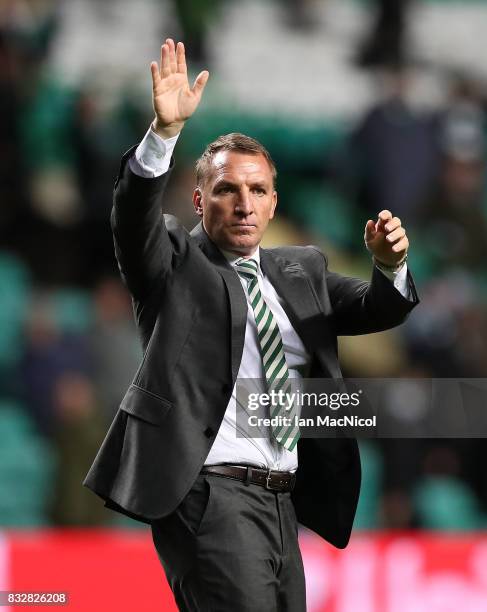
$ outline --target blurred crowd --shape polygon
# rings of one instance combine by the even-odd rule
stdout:
[[[109,224],[111,193],[121,154],[143,136],[151,119],[150,90],[133,75],[146,69],[163,36],[173,32],[184,39],[193,66],[213,68],[208,38],[213,23],[227,19],[227,0],[217,2],[189,0],[145,0],[138,11],[166,16],[146,27],[151,56],[128,55],[126,67],[123,47],[113,75],[91,69],[75,79],[60,68],[70,45],[68,24],[73,12],[86,13],[101,31],[127,28],[123,15],[130,3],[119,0],[103,2],[71,0],[3,0],[0,11],[0,335],[0,526],[112,524],[118,520],[80,485],[142,356],[129,296],[118,276]],[[271,242],[315,243],[325,248],[336,271],[369,277],[371,263],[362,241],[364,223],[386,207],[400,217],[411,239],[410,264],[422,302],[401,330],[363,339],[344,339],[341,347],[346,377],[483,378],[487,373],[487,238],[486,143],[487,83],[474,75],[443,66],[427,70],[441,70],[449,89],[443,101],[426,109],[413,104],[417,69],[403,34],[409,2],[377,1],[369,35],[355,46],[349,60],[377,84],[377,101],[352,123],[336,116],[307,129],[307,148],[295,123],[258,112],[245,118],[207,106],[202,124],[188,130],[177,151],[178,162],[168,196],[168,208],[190,227],[195,224],[190,205],[195,157],[209,140],[223,131],[247,131],[263,140],[278,164],[279,217],[271,230]],[[361,441],[364,478],[357,527],[475,529],[487,526],[487,479],[482,468],[487,450],[482,440],[387,440]],[[282,18],[274,27],[308,33],[315,29],[314,2],[278,1]],[[103,49],[81,48],[78,64],[102,62]],[[106,35],[102,45],[118,49],[116,40]]]

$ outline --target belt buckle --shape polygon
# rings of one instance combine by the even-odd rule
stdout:
[[[269,469],[267,474],[266,477],[265,488],[269,490],[279,491],[280,489],[280,487],[273,487],[270,485],[271,471],[273,470]]]

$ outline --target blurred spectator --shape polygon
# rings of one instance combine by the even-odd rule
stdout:
[[[390,65],[401,66],[406,59],[405,33],[407,9],[410,4],[409,0],[375,0],[375,14],[371,30],[359,53],[357,60],[358,64],[365,67]]]
[[[450,99],[446,109],[441,115],[440,143],[442,156],[439,176],[429,196],[422,204],[419,219],[419,224],[423,242],[433,260],[438,271],[447,270],[453,265],[464,266],[470,270],[484,270],[487,253],[487,199],[485,179],[486,148],[485,135],[487,124],[479,93],[475,83],[465,78],[460,78],[454,82]]]
[[[420,525],[427,529],[456,530],[463,530],[482,529],[486,523],[486,518],[482,511],[479,503],[469,485],[462,479],[461,468],[458,454],[453,446],[443,445],[433,442],[424,459],[424,474],[415,488],[414,501],[419,517]]]
[[[208,68],[209,60],[207,41],[208,30],[211,23],[218,11],[221,0],[174,0],[173,4],[182,32],[181,38],[185,44],[187,57],[191,57],[191,63],[194,69],[195,67]]]
[[[401,488],[397,487],[396,488],[384,491],[380,499],[381,504],[380,513],[380,523],[383,528],[388,529],[395,529],[404,530],[416,527],[415,521],[413,504],[409,492]]]
[[[382,87],[385,97],[369,110],[352,135],[350,142],[350,155],[357,165],[356,174],[358,203],[367,217],[374,217],[379,210],[388,209],[401,218],[405,224],[414,222],[419,201],[424,197],[436,175],[438,162],[436,130],[436,122],[432,115],[420,112],[412,107],[408,100],[409,91],[414,86],[413,75],[409,70],[400,70],[382,73]]]
[[[56,413],[53,406],[54,392],[59,378],[67,371],[88,374],[93,370],[86,339],[82,335],[74,333],[63,333],[56,320],[52,304],[48,299],[40,297],[32,302],[30,314],[25,331],[26,335],[25,350],[20,366],[25,400],[40,431],[47,436],[52,435],[56,426]]]
[[[5,33],[0,26],[0,111],[2,119],[0,126],[0,198],[2,202],[0,217],[0,230],[3,238],[6,229],[14,216],[18,207],[22,201],[23,192],[22,179],[22,167],[18,132],[17,125],[20,103],[18,90],[14,85],[14,81],[10,63],[10,55]]]
[[[45,58],[49,50],[52,37],[57,25],[60,0],[3,0],[0,6],[0,29],[4,32],[9,48],[12,53],[11,60],[14,65],[17,59],[21,62],[39,62]],[[17,77],[21,77],[20,71]],[[18,69],[22,67],[17,64]]]
[[[2,203],[0,222],[0,240],[4,240],[8,233],[8,223],[12,223],[21,208],[25,206],[27,197],[24,179],[25,166],[20,137],[20,125],[25,101],[35,92],[37,72],[49,49],[49,45],[57,22],[57,7],[60,0],[4,0],[0,5],[0,110],[2,118],[0,129],[0,199]]]
[[[447,154],[443,161],[441,175],[435,192],[425,204],[420,215],[420,227],[423,233],[423,239],[429,241],[425,244],[439,269],[445,270],[453,265],[483,269],[487,254],[487,222],[483,208],[485,195],[484,191],[485,185],[484,180],[485,162],[481,159],[461,159]]]
[[[93,368],[97,390],[102,401],[101,407],[105,411],[103,415],[107,423],[111,421],[126,389],[134,377],[142,356],[141,350],[134,323],[129,294],[119,280],[113,277],[107,277],[100,281],[95,290],[94,296],[95,314],[95,320],[90,336],[90,343],[93,356]]]
[[[482,89],[480,83],[472,77],[459,73],[453,79],[448,103],[443,115],[443,128],[442,139],[443,149],[457,158],[466,159],[481,159],[486,153],[485,133],[486,127],[485,109],[483,105]]]
[[[464,270],[452,269],[450,273],[429,282],[422,290],[422,308],[418,315],[410,319],[405,328],[405,337],[409,347],[411,358],[416,364],[426,367],[434,377],[485,377],[487,370],[487,319],[485,307],[475,279]]]
[[[53,391],[53,403],[57,424],[53,440],[58,462],[58,466],[52,510],[52,520],[58,525],[93,526],[107,521],[110,517],[100,501],[95,498],[81,485],[84,475],[103,439],[106,427],[93,385],[89,379],[80,373],[65,372],[55,383]]]
[[[286,19],[285,19],[287,26],[293,29],[298,29],[306,32],[317,28],[318,24],[315,13],[316,0],[284,0],[283,4],[286,10]]]

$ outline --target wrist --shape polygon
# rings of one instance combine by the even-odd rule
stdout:
[[[177,122],[172,124],[166,125],[161,125],[158,121],[156,117],[151,124],[151,128],[157,135],[163,139],[167,139],[175,136],[179,134],[182,130],[184,126],[184,122]]]
[[[396,264],[389,264],[382,262],[375,257],[375,255],[372,256],[373,262],[375,266],[382,270],[390,272],[399,272],[405,264],[408,257],[407,252],[404,257]]]

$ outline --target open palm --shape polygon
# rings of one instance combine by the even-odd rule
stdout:
[[[200,101],[204,88],[209,77],[208,71],[202,71],[195,80],[193,87],[189,86],[184,46],[182,42],[178,42],[176,47],[173,39],[167,39],[161,48],[160,68],[156,62],[151,62],[151,68],[153,88],[153,106],[156,117],[156,129],[176,133],[181,130],[184,123],[195,111]]]

